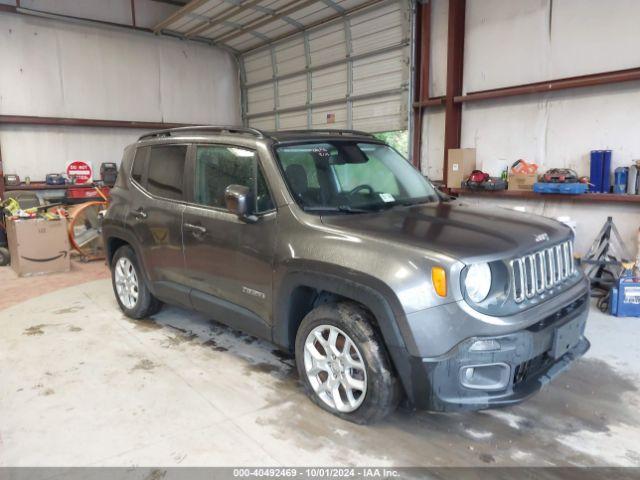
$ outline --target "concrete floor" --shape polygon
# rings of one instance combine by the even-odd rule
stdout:
[[[435,414],[400,411],[381,424],[363,427],[344,422],[318,409],[305,397],[297,383],[292,360],[274,351],[271,345],[229,329],[193,313],[168,306],[151,320],[135,322],[123,316],[116,305],[109,280],[104,279],[104,267],[98,264],[80,273],[65,287],[0,309],[0,466],[42,466],[302,465],[459,466],[640,465],[640,392],[640,351],[638,347],[639,319],[613,319],[594,310],[586,331],[594,346],[585,357],[543,391],[521,405],[500,410],[461,414]],[[17,281],[8,267],[0,270],[2,286],[14,288]],[[51,283],[41,276],[35,282]]]

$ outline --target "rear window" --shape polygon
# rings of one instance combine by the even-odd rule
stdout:
[[[153,146],[150,150],[146,189],[152,194],[163,198],[175,200],[181,200],[184,198],[183,183],[184,171],[187,148],[185,145],[171,145],[167,146]]]
[[[142,180],[147,158],[149,147],[143,147],[137,149],[134,157],[132,170],[131,174],[131,178],[138,183],[142,185]]]

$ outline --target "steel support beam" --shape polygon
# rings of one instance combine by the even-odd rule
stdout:
[[[311,106],[312,100],[312,79],[311,62],[312,64],[311,56],[309,36],[308,31],[305,30],[303,33],[303,37],[305,56],[306,85],[306,104]],[[311,129],[313,121],[312,120],[312,108],[307,106],[307,128]]]
[[[136,21],[135,2],[135,0],[131,0],[131,12],[132,22],[132,26],[135,27],[137,26]]]
[[[455,97],[462,95],[465,27],[465,20],[466,0],[449,0],[448,25],[447,58],[446,93],[445,100],[445,122],[443,180],[446,185],[448,170],[448,153],[449,149],[459,148],[461,136],[462,105],[455,102]]]
[[[274,108],[275,115],[274,116],[275,130],[279,130],[280,126],[279,111],[279,96],[277,76],[277,61],[276,57],[275,48],[272,46],[270,53],[273,78],[274,78],[273,82]]]
[[[0,200],[4,199],[5,188],[4,175],[2,161],[1,145],[0,148]]]
[[[346,95],[347,99],[346,109],[347,115],[347,129],[353,129],[353,102],[352,98],[353,92],[353,61],[351,57],[353,52],[352,43],[351,28],[349,18],[345,16],[344,21],[345,44],[347,61],[347,91]]]
[[[640,81],[640,68],[632,68],[632,69],[592,74],[521,85],[474,92],[470,92],[465,95],[456,96],[453,100],[457,103],[461,103],[523,95],[544,93],[564,90],[606,85],[634,81]]]
[[[412,162],[415,167],[421,169],[421,152],[422,140],[423,110],[424,102],[428,100],[429,94],[430,42],[431,18],[431,6],[430,2],[425,1],[416,3],[416,18],[415,37],[414,39],[416,47],[415,55],[414,88],[413,122],[412,143],[411,154],[412,152]]]
[[[94,127],[118,128],[151,129],[150,130],[171,128],[185,126],[191,126],[191,124],[155,122],[112,120],[73,118],[12,115],[0,115],[0,125],[21,125],[44,126]]]

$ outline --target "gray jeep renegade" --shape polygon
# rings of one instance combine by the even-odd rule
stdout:
[[[315,404],[343,418],[360,424],[377,420],[392,412],[404,396],[414,407],[442,411],[482,409],[513,404],[538,390],[589,349],[584,333],[588,309],[588,281],[574,263],[572,233],[568,227],[547,218],[499,209],[484,210],[463,205],[441,194],[395,150],[367,133],[342,130],[264,132],[248,128],[202,126],[152,132],[126,148],[111,203],[102,226],[116,299],[126,316],[139,319],[156,313],[163,302],[200,311],[243,332],[266,339],[294,354],[301,381]]]

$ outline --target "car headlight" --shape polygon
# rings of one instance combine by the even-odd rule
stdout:
[[[467,295],[474,303],[478,303],[484,300],[488,295],[491,289],[491,283],[492,279],[491,270],[487,263],[472,264],[468,269],[464,283]]]

